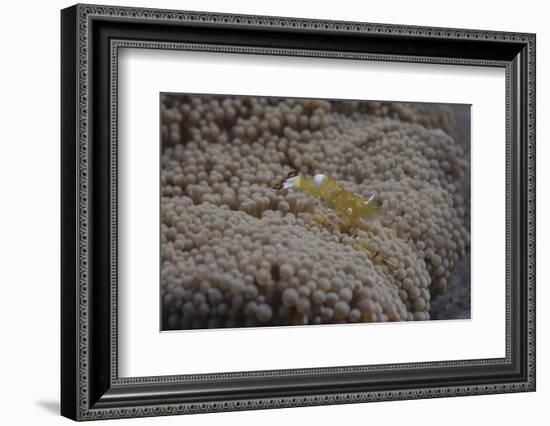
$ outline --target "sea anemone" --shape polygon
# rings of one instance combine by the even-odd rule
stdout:
[[[469,149],[463,128],[455,124],[455,112],[467,110],[444,105],[251,97],[164,95],[161,104],[162,138],[161,209],[161,284],[163,329],[175,329],[420,320],[428,320],[437,296],[445,293],[458,261],[469,256]],[[275,191],[272,184],[292,171],[307,175],[326,174],[350,191],[367,198],[375,194],[385,212],[360,229],[351,230],[321,225],[313,219],[318,212],[337,222],[335,213],[309,195],[289,190]],[[359,240],[367,242],[393,263],[379,262],[355,244]],[[457,282],[469,285],[469,278],[463,269]],[[460,302],[469,304],[469,292],[460,293],[468,300]]]

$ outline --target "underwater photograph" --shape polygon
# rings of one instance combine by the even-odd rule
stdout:
[[[470,105],[456,104],[163,93],[160,97],[160,199],[160,298],[162,331],[199,329],[470,319]]]

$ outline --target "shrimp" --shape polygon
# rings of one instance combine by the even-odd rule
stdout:
[[[275,184],[273,189],[278,190],[294,188],[312,195],[319,199],[327,205],[327,207],[337,213],[344,221],[348,229],[352,226],[359,229],[364,229],[364,219],[374,218],[382,213],[382,208],[380,204],[374,200],[374,195],[365,200],[364,198],[346,189],[340,185],[333,179],[323,174],[317,174],[314,176],[300,175],[293,171],[288,174],[285,178]],[[367,252],[370,257],[378,258],[379,252],[366,241],[356,239],[356,247]],[[320,225],[326,227],[331,221],[325,215],[320,215],[316,219]],[[397,267],[395,263],[385,258],[381,258],[381,261],[390,266]]]
[[[348,226],[358,226],[363,219],[375,217],[382,212],[381,205],[374,201],[374,195],[366,200],[360,196],[344,188],[333,179],[323,174],[318,174],[314,176],[310,176],[300,175],[295,172],[290,172],[287,176],[272,188],[277,190],[294,188],[310,194],[324,202],[330,209],[334,211],[345,221]]]

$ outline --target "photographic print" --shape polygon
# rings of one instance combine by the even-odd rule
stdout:
[[[161,127],[161,272],[161,296],[162,330],[171,330],[463,319],[470,319],[470,105],[221,95],[182,94],[162,93],[160,100]]]

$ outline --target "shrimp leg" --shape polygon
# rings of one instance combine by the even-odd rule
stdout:
[[[356,239],[356,245],[355,247],[366,252],[368,256],[374,259],[380,259],[380,261],[393,268],[397,268],[399,266],[389,259],[384,257],[380,255],[380,251],[375,249],[364,240],[360,239]]]

